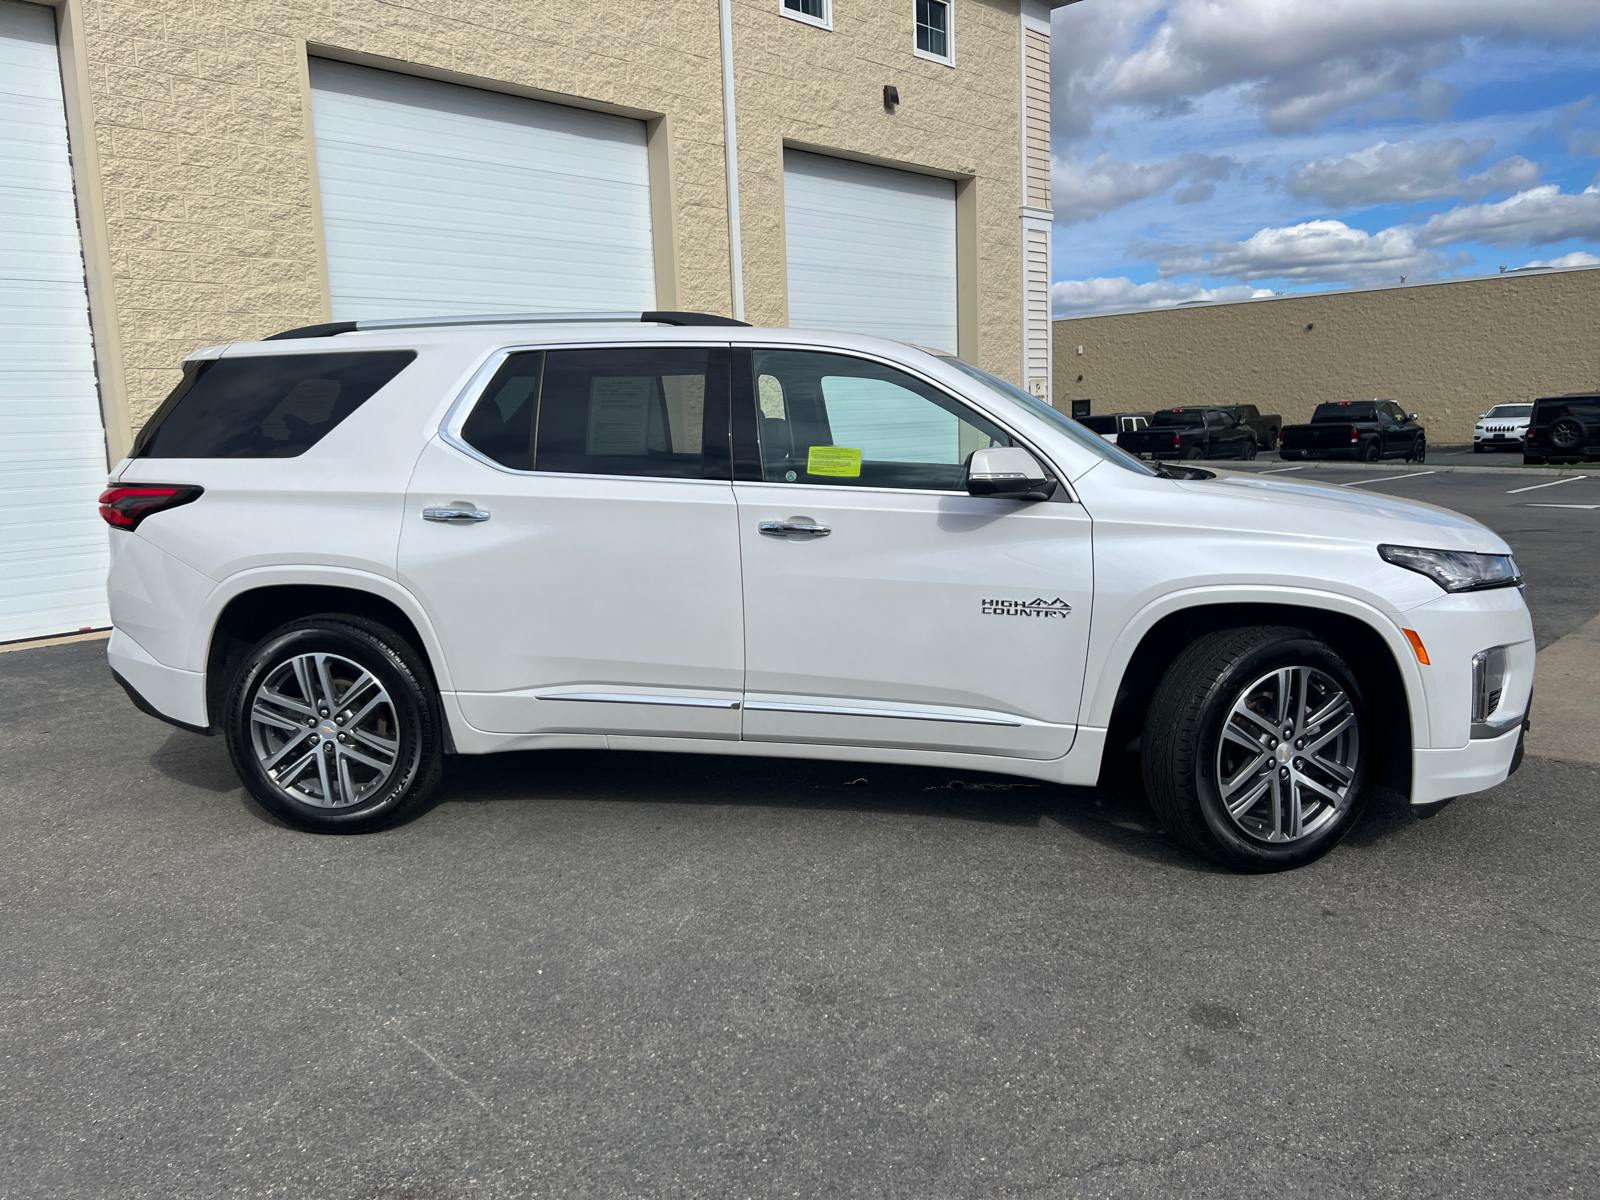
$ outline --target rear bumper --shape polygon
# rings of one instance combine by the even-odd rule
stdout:
[[[1360,458],[1362,447],[1350,447],[1333,449],[1323,448],[1304,448],[1280,443],[1279,449],[1280,453],[1285,451],[1298,454],[1305,458],[1329,459],[1333,460],[1344,459],[1354,460]]]
[[[1520,724],[1497,738],[1470,741],[1465,747],[1446,749],[1413,749],[1413,777],[1410,801],[1414,805],[1424,805],[1488,789],[1504,781],[1510,773],[1523,730]]]
[[[206,706],[204,674],[165,666],[155,659],[122,630],[114,629],[108,644],[107,658],[114,677],[141,711],[194,732],[210,733]]]

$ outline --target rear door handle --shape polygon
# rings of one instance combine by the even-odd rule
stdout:
[[[487,511],[468,506],[454,507],[424,508],[422,515],[425,520],[447,523],[462,524],[476,523],[488,520],[491,514]]]
[[[774,536],[783,536],[791,534],[803,534],[815,536],[828,536],[832,528],[822,525],[798,521],[767,521],[759,523],[759,529],[762,534]]]

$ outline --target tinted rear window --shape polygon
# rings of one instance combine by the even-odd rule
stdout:
[[[1198,427],[1204,424],[1204,412],[1200,410],[1185,410],[1181,411],[1156,412],[1151,419],[1151,424],[1156,427]]]
[[[133,456],[159,458],[284,458],[298,456],[312,447],[417,357],[413,350],[259,356],[215,360],[194,366],[142,433]]]
[[[1318,423],[1348,421],[1370,421],[1376,419],[1375,406],[1372,401],[1319,404],[1312,415],[1312,423]]]
[[[1075,418],[1081,424],[1099,434],[1117,433],[1117,418],[1113,416],[1087,416],[1085,417]]]
[[[1537,403],[1537,411],[1533,421],[1539,424],[1546,424],[1555,420],[1564,415],[1570,415],[1586,422],[1600,421],[1600,397],[1564,397],[1560,398],[1541,399]]]

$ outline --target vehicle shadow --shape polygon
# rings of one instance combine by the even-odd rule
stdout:
[[[1145,794],[1134,757],[1114,765],[1098,787],[1074,787],[981,772],[897,765],[659,753],[563,750],[449,757],[442,781],[429,803],[400,824],[409,825],[441,805],[552,800],[568,802],[729,806],[874,813],[1023,827],[1055,825],[1085,839],[1151,863],[1204,874],[1227,874],[1227,870],[1187,850],[1165,834]],[[254,802],[235,775],[224,740],[173,729],[148,760],[156,771],[176,783],[214,794],[237,793],[260,821],[278,827],[289,828]],[[1402,796],[1380,790],[1370,798],[1366,810],[1345,841],[1359,846],[1381,842],[1417,821]]]

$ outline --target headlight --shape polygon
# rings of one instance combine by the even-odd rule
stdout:
[[[1389,545],[1379,545],[1378,552],[1384,560],[1394,565],[1425,575],[1446,591],[1452,593],[1522,585],[1522,578],[1512,556]]]

